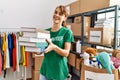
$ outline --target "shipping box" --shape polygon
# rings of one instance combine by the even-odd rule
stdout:
[[[105,69],[96,68],[92,67],[82,64],[81,72],[79,73],[81,73],[80,76],[80,80],[119,80],[118,77],[118,69],[114,69],[112,70],[112,74],[108,74],[107,70]]]
[[[80,13],[80,1],[78,1],[80,0],[76,1],[70,4],[70,15],[72,15]]]
[[[75,67],[76,55],[77,54],[69,53],[68,60],[68,64],[69,64],[74,67]]]
[[[73,33],[73,35],[77,36],[81,36],[82,30],[82,23],[72,23],[71,25],[71,29]],[[87,36],[89,28],[89,26],[84,26],[84,36]]]
[[[38,56],[40,57],[35,57],[34,60],[34,70],[40,70],[44,56]]]
[[[91,11],[104,8],[109,7],[109,0],[79,0],[80,2],[80,13]]]
[[[33,70],[32,75],[32,80],[41,80],[39,79],[40,73],[39,69],[38,71],[34,70]]]
[[[71,24],[71,29],[74,35],[77,36],[81,36],[82,28],[82,21],[81,16],[76,17],[74,19],[74,23]],[[84,20],[84,36],[87,36],[89,28],[91,25],[91,18],[90,17],[86,17],[85,15]]]
[[[113,37],[113,33],[114,29],[112,28],[100,27],[102,28],[91,28],[89,29],[88,38],[88,42],[91,43],[99,44],[106,45],[111,45],[111,42]]]
[[[83,59],[78,57],[76,59],[75,68],[80,71],[82,62]]]
[[[120,1],[118,0],[78,0],[74,2],[70,4],[69,3],[70,8],[69,12],[70,10],[70,15],[79,14],[77,13],[82,13],[95,10],[104,8],[115,5],[120,5]]]

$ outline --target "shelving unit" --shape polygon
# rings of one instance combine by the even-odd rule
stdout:
[[[82,45],[90,45],[94,47],[99,46],[101,46],[109,48],[115,49],[119,48],[120,45],[117,43],[119,43],[118,40],[119,42],[119,37],[118,33],[120,33],[120,30],[118,28],[118,20],[120,7],[117,5],[109,7],[96,10],[82,13],[77,14],[73,15],[70,15],[67,20],[69,24],[70,23],[73,23],[74,18],[78,16],[81,16],[82,20],[82,28],[80,32],[81,32],[81,36],[75,36],[75,38],[81,39],[82,43]],[[105,16],[106,19],[107,13],[109,13],[110,12],[114,12],[114,40],[113,40],[114,42],[113,46],[109,45],[98,44],[94,43],[90,43],[87,41],[84,40],[89,38],[86,36],[84,36],[84,17],[87,16],[91,17],[91,26],[89,27],[94,27],[95,21],[97,20],[98,14],[103,14],[104,12]]]
[[[81,16],[81,20],[82,24],[81,25],[81,29],[77,28],[82,31],[78,32],[79,33],[81,33],[81,36],[78,36],[74,35],[74,38],[77,39],[81,40],[81,46],[87,46],[97,48],[97,46],[103,47],[105,50],[107,48],[112,49],[116,49],[120,47],[120,37],[119,33],[120,35],[120,30],[118,22],[119,14],[120,7],[117,5],[109,7],[96,10],[82,13],[79,13],[74,15],[70,15],[67,20],[68,23],[73,23],[74,22],[74,18],[80,16]],[[113,40],[114,38],[113,42],[114,41],[113,45],[106,45],[102,44],[92,43],[88,42],[88,36],[85,36],[84,33],[84,24],[85,26],[84,22],[85,16],[87,16],[91,17],[91,23],[90,28],[93,28],[95,24],[95,22],[98,18],[98,15],[101,14],[105,14],[105,17],[104,18],[106,19],[109,12],[113,12],[114,14],[114,16],[110,16],[114,19],[114,27],[113,25],[114,31],[113,30],[114,34],[113,36],[114,36]],[[80,53],[74,52],[76,51],[72,51],[70,52],[79,57],[80,57]],[[76,68],[76,66],[75,67],[71,65],[70,66],[70,71],[74,69],[72,68]],[[74,63],[76,64],[76,62]]]

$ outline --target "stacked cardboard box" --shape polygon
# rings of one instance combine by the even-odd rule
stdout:
[[[37,55],[33,53],[32,56],[33,54],[33,62],[34,60],[33,65],[34,63],[32,74],[32,80],[41,80],[39,79],[40,75],[40,70],[41,66],[44,56],[40,55]]]
[[[75,22],[71,24],[71,29],[74,35],[77,36],[81,36],[82,26],[82,21],[81,16],[77,16],[79,17],[75,17],[74,21]],[[84,16],[84,36],[87,36],[89,28],[91,24],[91,18],[86,16],[85,18]]]
[[[82,13],[95,10],[99,9],[104,8],[115,5],[120,5],[120,1],[118,0],[78,0],[66,6],[69,7],[69,11],[70,15],[79,14],[77,13]]]
[[[113,30],[115,29],[106,27],[102,27],[100,28],[90,28],[89,31],[88,38],[88,42],[93,43],[94,45],[94,43],[98,44],[107,45],[111,45],[111,42],[113,37],[113,33],[114,31]]]
[[[68,64],[69,64],[74,67],[75,67],[76,55],[77,54],[70,53],[68,57]]]

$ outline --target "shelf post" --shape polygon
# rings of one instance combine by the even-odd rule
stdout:
[[[117,4],[115,7],[115,13],[114,26],[114,42],[113,49],[117,49],[117,44],[118,46],[117,42],[118,44],[117,38],[118,40],[118,30],[117,32],[118,28],[118,18],[119,14],[118,16],[119,12],[119,6]]]

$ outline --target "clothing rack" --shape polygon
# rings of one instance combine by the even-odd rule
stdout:
[[[0,28],[0,33],[4,33],[11,32],[16,33],[21,32],[21,29],[19,28]],[[24,70],[23,74],[24,72],[24,76],[22,73],[22,77],[23,77],[22,80],[27,80],[26,79],[26,67],[24,65],[22,70]],[[18,43],[18,47],[20,50],[19,46],[20,47]],[[16,80],[21,80],[21,78],[19,79]],[[13,80],[14,80],[14,79],[13,78]]]
[[[0,28],[0,32],[20,32],[21,31],[20,28]]]

